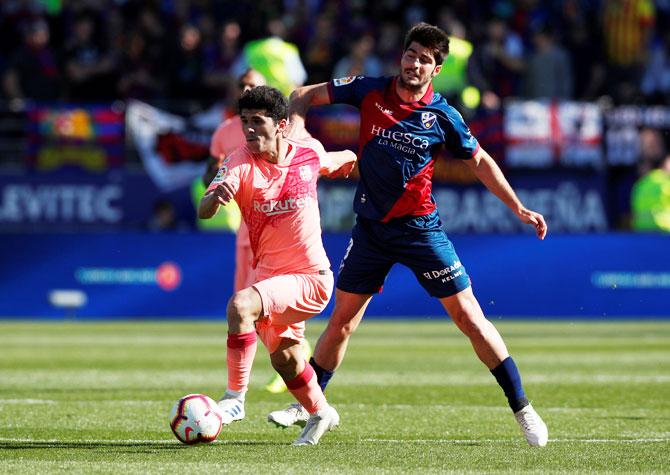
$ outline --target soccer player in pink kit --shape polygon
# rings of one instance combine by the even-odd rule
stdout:
[[[305,361],[300,345],[304,338],[305,320],[321,312],[329,301],[333,288],[333,275],[322,243],[316,185],[319,175],[349,174],[356,160],[355,153],[348,151],[326,153],[320,143],[313,139],[293,139],[282,136],[287,126],[288,102],[277,89],[261,86],[243,93],[238,103],[246,144],[227,157],[201,202],[198,214],[203,220],[212,216],[233,198],[239,205],[248,228],[256,275],[256,283],[235,293],[227,305],[228,335],[227,348],[228,386],[220,403],[225,424],[245,418],[244,403],[258,334],[269,352],[273,367],[282,376],[289,390],[310,415],[302,433],[293,445],[315,445],[323,434],[339,424],[339,414],[328,404],[315,376],[313,368]]]

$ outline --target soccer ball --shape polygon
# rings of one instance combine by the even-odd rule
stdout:
[[[176,402],[172,408],[169,418],[171,428],[178,440],[185,444],[191,445],[201,443],[209,443],[215,440],[221,431],[222,425],[222,419],[219,407],[216,402],[206,395],[200,394],[190,394],[183,397]]]

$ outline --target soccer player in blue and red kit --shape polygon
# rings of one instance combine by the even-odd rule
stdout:
[[[289,112],[298,125],[309,106],[344,102],[360,109],[359,181],[354,203],[357,220],[337,278],[335,306],[327,327],[319,339],[311,361],[323,390],[344,357],[350,335],[355,331],[373,295],[379,292],[392,265],[399,262],[411,269],[420,283],[431,296],[438,298],[455,324],[469,338],[478,357],[489,369],[501,387],[530,446],[545,446],[548,439],[548,428],[526,398],[518,369],[498,331],[486,318],[472,290],[469,278],[442,226],[431,191],[435,149],[443,143],[453,156],[464,161],[482,183],[511,209],[521,221],[534,227],[539,239],[544,239],[548,229],[542,215],[526,208],[520,201],[495,162],[471,134],[460,114],[432,89],[431,80],[440,70],[448,51],[449,37],[439,28],[423,23],[413,27],[406,35],[398,76],[385,78],[349,77],[297,89],[291,96]],[[306,416],[298,405],[269,414],[269,421],[285,426],[303,422]]]

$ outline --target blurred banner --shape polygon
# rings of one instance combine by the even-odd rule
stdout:
[[[600,107],[594,103],[523,101],[511,101],[505,105],[504,124],[504,136],[506,143],[505,164],[510,167],[547,168],[555,166],[603,168],[604,164],[602,147],[603,131],[603,121]]]
[[[66,168],[77,168],[96,173],[101,173],[112,167],[117,167],[125,164],[124,132],[124,113],[122,108],[106,105],[50,105],[33,103],[28,106],[27,115],[27,152],[26,159],[30,167],[40,171],[51,171]]]
[[[86,234],[0,235],[0,316],[4,318],[156,318],[224,318],[226,304],[232,292],[235,236],[224,234],[168,233],[156,234],[132,233],[110,234]],[[645,318],[669,318],[670,266],[669,237],[660,235],[603,234],[599,235],[551,235],[544,241],[525,235],[452,235],[455,247],[471,278],[475,292],[487,316],[492,319],[503,317],[580,319]],[[447,319],[438,300],[429,297],[409,270],[401,266],[394,266],[380,295],[374,298],[366,313],[371,317],[439,316]],[[335,272],[349,242],[349,234],[324,234],[324,241]],[[329,316],[332,302],[323,314]]]
[[[64,108],[33,105],[29,112],[29,164],[25,169],[0,171],[0,227],[13,232],[93,230],[141,230],[152,217],[153,207],[159,200],[171,202],[182,228],[194,226],[194,205],[191,201],[190,185],[202,174],[212,132],[225,114],[221,106],[188,116],[179,116],[141,102],[129,101],[124,115],[108,105]],[[501,113],[480,111],[468,120],[473,133],[504,169],[507,177],[526,205],[546,215],[551,232],[597,232],[629,228],[630,194],[641,163],[651,163],[662,150],[663,137],[670,134],[670,108],[627,106],[605,109],[595,103],[511,101]],[[528,231],[494,196],[484,189],[468,167],[459,160],[450,159],[444,148],[437,149],[433,191],[447,231],[451,233],[517,233]],[[309,131],[331,150],[347,148],[358,151],[358,111],[348,106],[313,107],[308,116]],[[319,184],[324,231],[348,232],[353,222],[352,202],[357,173],[350,179],[324,180]],[[143,167],[133,167],[124,162],[124,130],[136,148]]]
[[[538,171],[531,174],[513,175],[508,177],[521,200],[530,208],[542,213],[548,222],[550,233],[559,232],[577,233],[590,232],[603,232],[611,229],[605,178],[596,174],[573,175],[559,172]],[[432,189],[444,227],[448,233],[531,233],[533,229],[523,223],[494,195],[480,185],[435,185]],[[319,185],[319,198],[323,230],[348,232],[353,224],[355,217],[352,209],[355,189],[352,185],[346,186],[324,180]]]
[[[195,226],[195,207],[190,194],[179,191],[164,193],[144,174],[118,170],[101,175],[61,174],[56,182],[53,176],[33,175],[0,175],[0,229],[13,232],[56,231],[112,231],[145,229],[152,218],[155,203],[168,200],[174,208],[182,229]],[[519,196],[526,205],[544,214],[551,232],[602,232],[611,229],[608,206],[608,195],[605,191],[605,179],[597,175],[575,176],[544,171],[509,177]],[[533,231],[530,227],[522,224],[502,202],[480,185],[445,185],[435,184],[433,192],[445,229],[450,233],[520,233]],[[319,183],[318,190],[323,230],[330,232],[349,232],[355,218],[353,211],[354,184],[324,179]]]
[[[126,117],[127,131],[142,160],[145,169],[158,188],[164,191],[171,191],[181,188],[188,188],[193,180],[204,172],[205,162],[209,156],[209,146],[212,134],[224,115],[222,111],[212,120],[211,110],[187,118],[175,115],[138,101],[130,101],[127,107]]]
[[[643,142],[645,138],[655,140],[649,136],[649,132],[658,134],[658,137],[670,137],[670,107],[658,106],[621,106],[607,110],[605,114],[606,131],[606,147],[605,154],[607,158],[608,165],[615,166],[636,166],[644,155],[649,152],[645,152]],[[655,144],[646,144],[650,146],[655,147]],[[647,134],[640,133],[646,130]]]

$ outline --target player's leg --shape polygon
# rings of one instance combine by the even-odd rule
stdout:
[[[440,298],[440,302],[456,325],[469,339],[479,359],[491,370],[500,365],[509,355],[505,343],[494,325],[485,317],[481,308],[470,286],[454,295],[448,297]]]
[[[273,394],[279,394],[288,390],[285,383],[281,376],[276,371],[265,386],[265,390]],[[301,348],[305,361],[309,361],[312,356],[312,348],[308,340],[305,338],[301,344]]]
[[[394,261],[378,245],[365,223],[360,222],[353,228],[351,239],[340,266],[335,297],[335,306],[326,328],[318,340],[310,364],[316,373],[318,383],[324,392],[327,385],[344,358],[350,336],[356,330],[373,295],[380,291],[386,276]],[[294,404],[285,409],[269,413],[268,420],[280,426],[287,427],[294,424],[300,424],[300,413]]]
[[[245,396],[247,391],[252,364],[257,348],[256,331],[254,325],[255,321],[260,317],[263,308],[261,298],[257,290],[251,286],[234,294],[228,303],[227,310],[228,331],[227,352],[228,385],[225,393],[218,404],[222,411],[223,424],[227,424],[245,418],[244,404]]]
[[[257,322],[256,328],[261,339],[270,352],[273,366],[283,378],[289,390],[299,403],[301,410],[308,414],[305,427],[299,439],[295,440],[295,445],[315,445],[323,434],[339,424],[339,415],[326,401],[322,391],[318,384],[313,368],[306,362],[300,345],[304,340],[305,320],[321,312],[326,306],[332,293],[333,277],[331,271],[322,271],[317,274],[280,276],[255,284],[264,302],[264,317]],[[282,426],[271,415],[268,420]]]
[[[317,341],[310,363],[316,372],[319,384],[324,391],[334,372],[341,364],[345,355],[350,337],[357,328],[372,297],[372,294],[357,294],[344,291],[336,288],[334,311],[329,318],[327,326]]]
[[[246,226],[243,222],[238,231],[236,242],[236,260],[234,284],[235,291],[252,286],[255,282],[255,271],[253,268],[253,253],[249,241],[248,230]],[[284,392],[287,389],[281,376],[274,372],[265,388],[270,392],[275,394]],[[311,354],[311,347],[309,353],[308,359]]]
[[[318,340],[310,363],[316,371],[320,386],[324,391],[334,372],[343,361],[351,334],[356,330],[373,295],[380,291],[387,275],[395,261],[380,241],[375,224],[360,218],[352,230],[351,240],[340,265],[336,288],[335,305],[326,328]]]
[[[478,357],[489,369],[501,387],[516,418],[530,446],[545,446],[548,438],[548,431],[546,425],[527,399],[522,385],[520,373],[514,361],[508,352],[505,344],[501,336],[493,324],[485,317],[477,300],[470,287],[452,296],[439,299],[449,315],[458,327],[469,339]]]
[[[480,306],[471,289],[470,279],[447,236],[436,221],[429,229],[418,231],[409,236],[412,245],[398,251],[401,255],[401,262],[411,268],[421,284],[431,296],[437,297],[459,329],[468,337],[479,359],[489,368],[503,390],[514,413],[531,445],[546,445],[547,434],[545,425],[529,404],[524,392],[518,370],[513,360],[509,355],[505,343],[495,327],[484,315]]]
[[[305,427],[300,437],[295,441],[293,445],[316,445],[324,434],[339,425],[339,416],[333,407],[328,404],[324,395],[318,384],[314,370],[303,358],[303,352],[298,341],[285,338],[271,355],[272,365],[285,381],[288,389],[298,402],[301,407],[309,414]]]
[[[363,317],[366,308],[372,297],[370,294],[353,294],[336,289],[335,306],[328,323],[327,327],[317,341],[313,357],[309,360],[309,364],[317,376],[316,380],[322,391],[324,391],[335,371],[341,363],[344,357],[350,336],[355,331]],[[287,408],[271,412],[268,416],[268,421],[282,427],[289,427],[293,425],[302,425],[306,419],[306,412],[300,405],[290,404]]]

